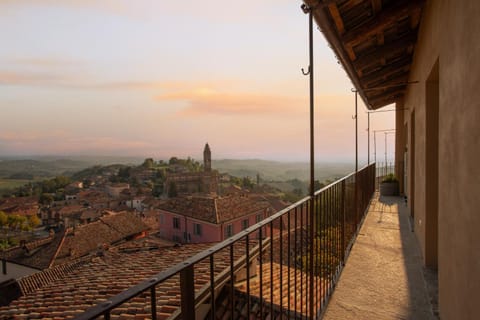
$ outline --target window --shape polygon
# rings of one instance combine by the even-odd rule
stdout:
[[[256,223],[260,222],[262,219],[262,214],[257,214],[256,217]]]
[[[200,224],[194,223],[193,226],[193,234],[199,236],[203,235],[202,234],[202,226]]]
[[[249,221],[248,219],[244,219],[243,221],[242,219],[242,230],[246,229],[246,227],[247,229],[249,225]]]
[[[225,227],[225,237],[227,238],[232,236],[233,234],[233,226],[234,225],[230,224]]]
[[[180,229],[180,218],[176,217],[174,217],[173,220],[173,228],[176,229]]]

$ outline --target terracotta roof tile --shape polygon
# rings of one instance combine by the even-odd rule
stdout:
[[[7,318],[13,314],[18,318],[37,317],[41,309],[41,317],[52,317],[70,318],[92,306],[113,296],[140,282],[149,278],[173,265],[181,262],[194,254],[209,248],[211,244],[192,244],[176,247],[163,247],[142,249],[144,241],[136,241],[140,250],[131,252],[121,252],[125,245],[114,247],[104,252],[102,256],[93,256],[79,260],[79,264],[73,267],[69,264],[71,269],[54,277],[46,278],[46,272],[23,278],[21,282],[23,287],[33,286],[37,283],[43,284],[35,289],[25,290],[27,294],[14,301],[8,306],[0,308],[0,318]],[[180,306],[179,276],[177,275],[156,286],[157,298],[157,309],[160,315],[170,316]],[[148,292],[140,295],[116,309],[112,313],[112,317],[123,317],[128,315],[143,314],[148,315],[150,311],[150,297]],[[194,266],[195,274],[195,289],[200,290],[209,281],[208,264],[208,259]],[[216,253],[215,274],[219,274],[228,267],[227,258],[229,251]],[[240,245],[235,250],[235,258],[244,254]],[[60,266],[50,270],[59,270]]]

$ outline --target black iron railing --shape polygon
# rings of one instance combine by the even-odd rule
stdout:
[[[375,165],[372,164],[335,182],[316,192],[313,198],[308,197],[214,246],[99,304],[79,315],[76,319],[92,319],[102,316],[106,319],[121,317],[126,305],[134,304],[150,318],[189,319],[201,318],[214,319],[263,319],[267,318],[310,319],[318,318],[332,293],[374,191],[375,185]],[[178,299],[168,302],[166,288],[169,295],[176,294]]]

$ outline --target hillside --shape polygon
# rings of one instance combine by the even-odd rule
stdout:
[[[261,160],[257,159],[249,160],[243,160],[225,159],[223,160],[216,160],[212,161],[212,167],[220,172],[226,172],[232,175],[240,177],[247,177],[255,178],[258,173],[263,181],[287,181],[297,179],[305,181],[309,180],[309,164],[298,162],[284,162]],[[342,177],[353,171],[353,165],[345,163],[317,163],[315,167],[315,179],[320,181],[331,180]]]

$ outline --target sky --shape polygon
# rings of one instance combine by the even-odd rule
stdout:
[[[0,8],[0,155],[60,155],[64,156],[87,155],[137,156],[164,159],[174,156],[201,159],[204,144],[209,142],[213,159],[263,159],[289,161],[309,161],[309,78],[303,75],[300,68],[308,68],[308,18],[300,9],[301,1],[283,0],[206,1],[110,0],[1,0]],[[351,82],[325,41],[320,31],[315,30],[314,42],[315,78],[315,161],[355,161],[354,100]],[[363,102],[359,99],[359,156],[362,162],[367,159],[367,114]],[[394,112],[371,114],[371,131],[394,128]],[[377,134],[377,156],[384,156],[386,139],[388,159],[393,159],[394,135]],[[373,132],[371,138],[371,159],[373,155]]]

